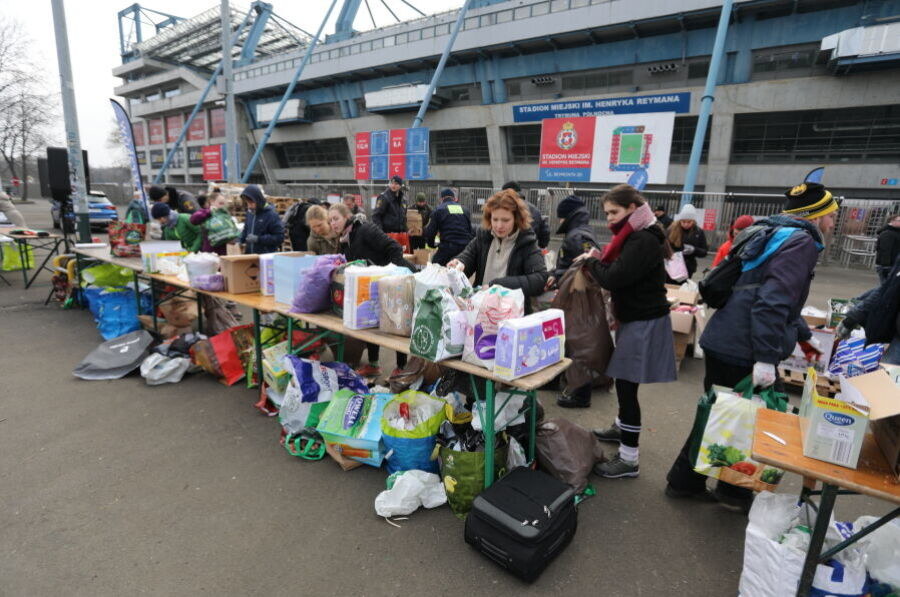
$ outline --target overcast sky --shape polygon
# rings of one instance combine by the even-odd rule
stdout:
[[[65,6],[82,147],[89,151],[91,165],[109,165],[114,156],[105,144],[112,126],[112,112],[108,100],[121,80],[112,76],[111,70],[120,63],[117,12],[131,5],[130,0],[65,0]],[[0,0],[0,16],[20,21],[33,41],[32,57],[45,74],[48,90],[59,91],[59,79],[51,4],[50,0]],[[268,0],[273,4],[275,13],[311,33],[315,33],[330,4],[329,0]],[[217,0],[146,0],[141,6],[182,17],[189,18],[220,4]],[[462,6],[462,0],[407,0],[427,15]],[[386,26],[395,22],[380,0],[369,0],[377,26]],[[399,0],[385,0],[402,21],[420,16]],[[359,30],[372,29],[372,22],[363,3],[353,26]],[[338,0],[324,33],[333,33],[334,23],[343,1]],[[56,141],[64,140],[64,128],[60,117]],[[231,2],[232,7],[246,9],[250,2]]]

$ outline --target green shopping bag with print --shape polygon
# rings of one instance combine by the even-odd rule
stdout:
[[[19,250],[19,248],[16,243],[11,242],[7,243],[0,243],[0,252],[2,252],[2,264],[0,264],[0,270],[5,271],[19,271],[23,269],[30,269],[34,268],[34,259],[32,247],[26,245],[26,262],[24,268]]]
[[[484,490],[484,481],[486,464],[484,451],[468,452],[454,450],[444,447],[439,447],[439,454],[441,475],[450,508],[458,518],[463,519],[470,510],[475,497]],[[495,448],[494,459],[494,478],[498,479],[504,475],[507,458],[507,446]]]
[[[414,316],[410,344],[411,353],[431,361],[438,361],[462,354],[466,328],[466,320],[456,301],[447,289],[429,289],[416,306]]]
[[[213,209],[210,217],[203,223],[206,229],[208,242],[214,247],[223,245],[236,239],[240,236],[240,232],[228,211],[219,209]]]
[[[754,395],[751,376],[736,384],[733,391],[715,387],[700,399],[691,436],[691,448],[689,456],[696,472],[736,486],[757,491],[774,491],[783,474],[782,470],[759,463],[750,458],[757,411],[762,407],[785,412],[787,408],[786,396],[769,387]]]

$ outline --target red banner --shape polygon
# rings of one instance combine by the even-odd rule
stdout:
[[[149,129],[150,145],[159,145],[164,143],[164,128],[162,119],[154,119],[149,121]]]
[[[137,146],[142,146],[146,144],[145,136],[144,121],[132,121],[132,127],[134,143]]]
[[[166,124],[166,139],[168,143],[175,143],[180,135],[184,123],[184,119],[182,114],[172,116],[168,116],[165,118]]]
[[[225,112],[224,108],[214,108],[209,111],[210,123],[210,137],[226,137]]]
[[[188,132],[188,141],[201,141],[205,140],[206,134],[206,112],[201,110],[195,117],[190,126]]]
[[[401,154],[402,155],[389,155],[389,177],[398,176],[405,179],[406,175],[405,172],[406,156]]]
[[[543,121],[540,150],[539,168],[570,168],[591,169],[593,154],[593,143],[595,131],[595,117],[575,117],[572,118],[547,119]]]
[[[215,181],[224,180],[223,155],[221,144],[203,146],[202,155],[202,176],[204,181]]]
[[[717,209],[713,208],[706,208],[704,211],[704,216],[702,228],[703,230],[712,231],[716,230]]]
[[[355,180],[368,180],[370,177],[370,161],[369,156],[357,156],[355,162]]]
[[[355,134],[356,156],[359,157],[368,157],[370,154],[370,142],[371,136],[369,132],[363,132]]]
[[[390,129],[389,152],[390,156],[398,155],[406,154],[406,129]]]

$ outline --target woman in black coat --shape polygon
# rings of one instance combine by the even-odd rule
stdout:
[[[338,235],[340,250],[348,262],[360,259],[367,260],[375,265],[382,266],[392,264],[407,268],[414,272],[414,267],[404,259],[401,246],[374,224],[356,219],[344,203],[331,205],[328,212],[329,222],[333,232]],[[382,374],[379,366],[380,346],[375,344],[367,344],[369,363],[357,369],[357,373],[364,377],[377,377]],[[406,364],[406,354],[397,352],[397,368],[403,368]]]
[[[704,233],[697,224],[698,213],[692,205],[688,204],[683,207],[675,217],[675,221],[669,228],[668,239],[673,251],[682,252],[688,272],[688,279],[692,278],[697,269],[697,258],[705,257],[708,252],[708,244]]]
[[[521,289],[527,298],[542,294],[547,278],[546,266],[531,226],[530,215],[527,207],[513,190],[505,190],[494,195],[488,200],[483,209],[482,228],[477,231],[475,237],[459,255],[448,263],[448,267],[455,267],[465,272],[467,276],[475,275],[475,286],[496,284],[512,289]],[[528,311],[529,301],[525,302]]]

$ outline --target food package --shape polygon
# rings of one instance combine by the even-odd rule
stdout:
[[[343,321],[344,325],[351,329],[361,329],[378,327],[380,311],[378,287],[377,281],[389,275],[410,274],[408,269],[392,265],[387,266],[370,266],[366,267],[352,266],[344,270],[344,294]]]
[[[407,337],[411,336],[414,310],[414,297],[415,277],[410,274],[382,277],[378,282],[379,303],[380,307],[379,327],[380,331]]]
[[[467,327],[462,360],[493,370],[496,339],[500,323],[507,320],[522,317],[524,313],[525,298],[521,289],[511,290],[498,285],[494,285],[478,292],[471,298],[472,308],[466,312]]]
[[[523,317],[502,322],[498,331],[494,372],[499,377],[509,380],[528,375],[558,362],[564,357],[565,327],[563,310],[558,309],[551,309]]]
[[[336,447],[338,452],[344,456],[375,467],[380,467],[384,457],[384,446],[382,440],[381,419],[385,404],[394,397],[390,394],[359,394],[349,390],[339,390],[332,398],[322,415],[316,428],[326,442]]]

